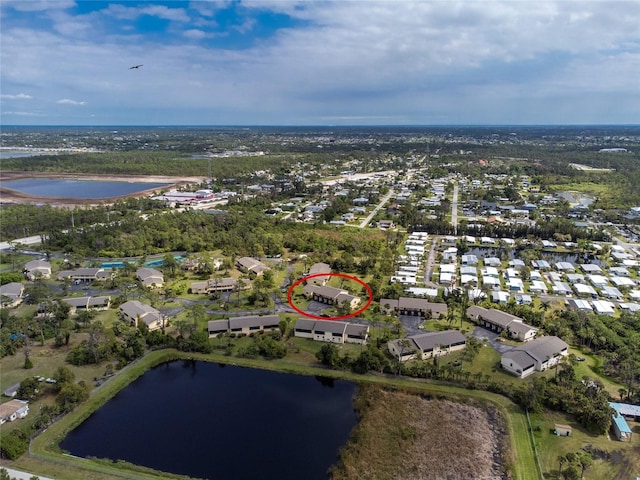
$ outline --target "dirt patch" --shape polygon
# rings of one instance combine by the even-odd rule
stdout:
[[[155,175],[151,176],[119,175],[105,175],[63,174],[28,172],[10,172],[0,171],[0,201],[5,204],[12,203],[24,204],[45,203],[52,206],[67,207],[84,206],[88,207],[109,204],[120,198],[137,197],[146,197],[159,189],[152,188],[125,195],[99,199],[85,199],[57,197],[34,196],[6,188],[2,183],[6,181],[33,178],[57,179],[64,180],[107,181],[116,181],[142,183],[166,183],[171,188],[193,184],[201,184],[206,177],[175,177]]]
[[[504,479],[511,478],[504,467],[508,453],[505,424],[497,409],[493,407],[458,403],[444,399],[429,399],[416,395],[401,392],[384,390],[378,387],[362,386],[356,401],[361,420],[347,445],[341,451],[339,464],[331,471],[333,480],[352,480],[356,479],[379,480],[395,479],[412,480],[458,480],[462,478]]]

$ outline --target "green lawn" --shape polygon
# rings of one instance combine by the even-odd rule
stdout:
[[[541,414],[532,414],[531,419],[543,471],[548,478],[558,478],[558,456],[577,451],[588,446],[611,453],[619,451],[619,459],[614,462],[600,459],[595,461],[593,466],[585,474],[585,480],[629,478],[623,475],[630,467],[634,473],[640,472],[640,435],[634,435],[631,442],[619,442],[607,435],[595,435],[588,432],[569,416],[560,412],[546,411]],[[570,437],[558,437],[552,432],[556,423],[571,425],[572,433]],[[640,424],[635,424],[635,431],[640,432]]]

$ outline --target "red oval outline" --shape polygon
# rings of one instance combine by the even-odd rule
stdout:
[[[373,293],[369,285],[357,277],[341,273],[320,273],[302,277],[292,284],[287,293],[287,300],[289,304],[297,313],[310,318],[322,320],[334,321],[346,319],[354,317],[362,313],[369,308],[373,300]],[[360,309],[348,315],[333,317],[325,317],[311,314],[300,309],[294,305],[291,299],[292,293],[294,288],[306,280],[317,277],[323,277],[325,276],[335,276],[349,279],[358,283],[365,288],[369,297],[367,303]]]

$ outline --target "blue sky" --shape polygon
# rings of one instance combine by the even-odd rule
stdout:
[[[0,0],[0,122],[4,125],[354,125],[467,124],[640,124],[640,1],[563,0],[419,0],[361,0],[317,1],[308,0],[148,1]]]

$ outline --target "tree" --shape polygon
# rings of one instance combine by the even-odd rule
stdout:
[[[24,400],[31,400],[35,399],[38,395],[40,385],[38,379],[34,377],[29,377],[22,381],[16,393],[17,397]]]
[[[61,389],[56,398],[56,402],[64,412],[72,410],[75,406],[89,398],[89,390],[85,385],[70,383],[66,383]]]
[[[322,346],[316,354],[316,358],[324,365],[328,366],[333,369],[339,366],[341,360],[340,358],[340,354],[337,347],[333,344],[329,343]]]
[[[73,383],[75,379],[75,374],[66,366],[60,366],[54,373],[52,377],[56,382],[57,389],[61,389],[64,384],[69,383]]]
[[[581,473],[580,478],[583,479],[585,471],[593,465],[593,459],[590,453],[586,451],[582,450],[577,453],[577,457],[578,463],[580,467]]]
[[[561,454],[561,455],[556,456],[559,463],[559,472],[562,473],[562,467],[565,462],[566,464],[567,459],[566,456]]]

